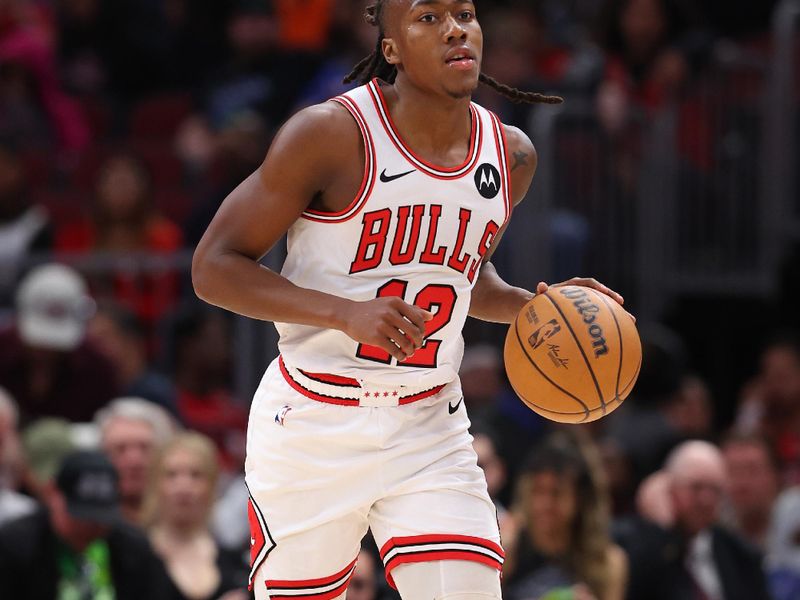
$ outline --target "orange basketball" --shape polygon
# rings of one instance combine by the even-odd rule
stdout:
[[[619,304],[607,296],[590,288],[575,286],[551,287],[546,293],[536,296],[523,308],[510,328],[505,342],[504,357],[507,374],[515,391],[532,410],[549,419],[564,423],[584,423],[596,420],[615,410],[631,392],[640,371],[642,354],[641,344],[634,321]]]

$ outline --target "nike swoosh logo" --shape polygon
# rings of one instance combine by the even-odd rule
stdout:
[[[386,174],[386,168],[380,175],[380,180],[384,183],[388,183],[406,176],[410,174],[416,172],[413,170],[395,175],[390,176]]]
[[[458,410],[460,406],[463,401],[463,396],[455,406],[454,406],[450,403],[448,403],[448,410],[450,415],[454,414]]]

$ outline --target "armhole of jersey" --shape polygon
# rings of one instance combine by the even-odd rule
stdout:
[[[495,141],[502,172],[502,177],[504,180],[504,196],[506,212],[505,224],[510,218],[513,207],[513,203],[511,195],[511,178],[507,159],[508,153],[508,149],[506,137],[503,125],[495,113],[490,112],[493,125]]]
[[[372,137],[363,115],[357,105],[348,96],[340,96],[330,100],[340,104],[349,112],[358,126],[363,140],[365,152],[365,160],[364,173],[360,188],[352,202],[344,210],[337,212],[327,212],[308,209],[302,214],[303,218],[311,221],[323,223],[341,223],[349,220],[358,214],[365,204],[374,187],[376,176],[376,159]]]

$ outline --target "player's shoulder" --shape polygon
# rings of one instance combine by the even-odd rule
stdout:
[[[301,109],[286,121],[275,138],[279,144],[300,145],[306,150],[327,148],[351,137],[360,137],[360,132],[356,123],[345,108],[336,102],[329,101]]]
[[[536,150],[532,141],[528,135],[520,128],[512,125],[502,124],[504,131],[509,155],[509,160],[513,161],[514,154],[517,152],[522,152],[536,160],[537,155]]]
[[[525,196],[531,184],[538,165],[538,156],[532,141],[524,131],[514,126],[503,124],[506,141],[507,159],[511,176],[512,202],[515,206],[520,203]]]

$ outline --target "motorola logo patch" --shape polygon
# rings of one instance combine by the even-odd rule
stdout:
[[[500,191],[501,180],[499,171],[492,165],[488,163],[484,163],[478,167],[475,173],[475,184],[477,189],[482,196],[487,199],[491,199],[497,196]]]

